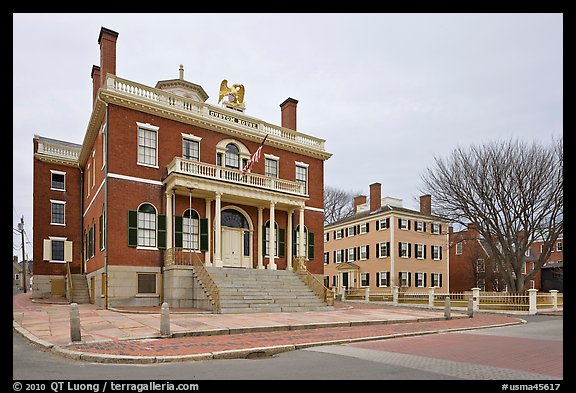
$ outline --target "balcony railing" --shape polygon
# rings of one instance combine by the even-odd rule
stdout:
[[[248,132],[262,136],[269,134],[285,142],[318,151],[325,152],[325,140],[289,129],[271,124],[258,119],[247,116],[239,112],[231,113],[223,108],[200,102],[165,91],[153,88],[112,75],[108,75],[104,89],[151,103],[184,112],[214,123],[230,125],[240,128]]]
[[[293,194],[301,196],[306,196],[305,185],[293,181],[275,178],[258,174],[248,173],[243,175],[240,170],[227,168],[201,162],[184,159],[180,157],[175,157],[167,168],[168,174],[175,173],[238,184],[265,189],[278,192]]]

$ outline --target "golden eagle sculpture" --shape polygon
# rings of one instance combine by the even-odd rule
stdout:
[[[228,97],[227,103],[235,107],[244,108],[244,94],[245,90],[243,84],[233,84],[232,87],[228,87],[228,82],[225,78],[221,83],[220,88],[218,104],[226,97]]]

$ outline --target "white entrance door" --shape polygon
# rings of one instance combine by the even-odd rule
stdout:
[[[222,250],[223,266],[230,267],[242,267],[242,231],[222,228]]]

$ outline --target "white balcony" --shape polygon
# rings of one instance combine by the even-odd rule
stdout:
[[[210,164],[184,159],[180,157],[175,157],[167,167],[168,177],[172,174],[178,174],[213,180],[256,188],[304,197],[307,197],[305,187],[303,184],[293,181],[275,178],[258,174],[246,173],[244,176],[240,170],[227,168]]]

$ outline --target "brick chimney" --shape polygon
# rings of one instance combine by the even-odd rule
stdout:
[[[376,182],[371,184],[370,185],[370,212],[373,212],[377,210],[381,207],[381,183]]]
[[[478,224],[473,222],[467,224],[467,237],[471,239],[476,239],[480,237],[478,229]]]
[[[95,65],[93,65],[91,75],[93,87],[93,104],[94,104],[100,87],[101,79],[101,71],[99,66]]]
[[[116,44],[118,33],[102,26],[101,29],[98,40],[100,47],[100,87],[104,85],[107,73],[114,75],[116,74]]]
[[[431,208],[431,194],[427,194],[425,195],[420,196],[420,213],[428,215],[432,215]]]
[[[296,130],[296,116],[298,100],[291,98],[287,98],[284,102],[280,104],[281,110],[281,126],[289,129]]]
[[[367,201],[367,197],[364,195],[357,195],[359,196],[355,196],[353,200],[353,212],[356,213],[358,208],[358,206],[365,204]]]

